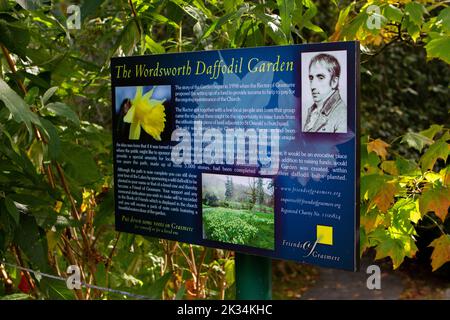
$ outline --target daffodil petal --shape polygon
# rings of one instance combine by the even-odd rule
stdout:
[[[158,104],[149,110],[146,114],[141,123],[143,129],[156,140],[161,141],[161,137],[160,136],[165,126],[165,110],[163,104]]]
[[[134,115],[135,113],[135,109],[136,109],[133,105],[128,111],[124,117],[123,120],[124,122],[131,123],[133,122]]]
[[[124,121],[131,124],[130,128],[129,137],[130,140],[138,140],[140,137],[140,133],[141,127],[151,136],[156,140],[161,141],[161,134],[165,127],[165,109],[163,105],[164,100],[150,99],[154,92],[154,88],[142,95],[143,87],[136,87],[136,92],[135,96],[131,102],[131,108],[125,116]]]
[[[152,107],[157,107],[155,106],[160,105],[164,103],[165,101],[165,99],[161,100],[157,100],[151,99],[149,101],[149,105]]]
[[[140,122],[135,122],[131,123],[129,134],[129,139],[132,140],[138,140],[140,137],[140,133],[141,129]]]
[[[144,94],[142,98],[146,100],[150,100],[151,97],[154,91],[154,88],[152,89],[145,94]]]
[[[143,97],[142,96],[143,87],[142,86],[138,86],[137,88],[136,86],[136,91],[135,98],[139,97]]]

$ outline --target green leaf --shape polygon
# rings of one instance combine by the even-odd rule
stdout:
[[[315,25],[309,21],[305,21],[304,26],[306,28],[310,30],[321,34],[325,34],[325,31],[320,27],[316,25]]]
[[[252,20],[246,20],[242,25],[244,36],[242,39],[238,39],[243,41],[241,46],[257,46],[263,43],[264,43],[263,37],[259,28]]]
[[[13,218],[12,218],[10,214],[7,214],[7,210],[5,205],[5,201],[2,199],[0,199],[0,232],[3,232],[2,240],[3,244],[4,247],[8,246],[9,243],[13,241],[14,232],[17,227],[17,225]]]
[[[55,86],[48,89],[44,94],[42,98],[42,104],[45,105],[48,101],[55,93],[58,89],[59,88]]]
[[[97,10],[102,4],[105,0],[90,0],[88,1],[84,1],[80,11],[81,11],[81,20],[84,21],[87,17],[95,15]]]
[[[415,25],[420,26],[422,23],[423,19],[423,15],[425,11],[425,9],[423,5],[417,2],[412,2],[406,3],[405,10],[408,15],[409,15],[410,19]]]
[[[375,260],[381,259],[388,256],[390,257],[393,263],[393,270],[397,269],[403,261],[405,257],[413,257],[417,249],[416,245],[412,242],[413,250],[406,250],[405,245],[411,246],[411,242],[407,242],[401,239],[394,239],[390,238],[380,243],[376,248],[376,255]]]
[[[420,212],[424,215],[431,211],[443,221],[445,221],[446,217],[448,213],[448,209],[450,206],[450,188],[438,184],[431,186],[427,185],[422,194],[419,201]]]
[[[225,11],[228,13],[236,10],[238,6],[242,4],[243,0],[230,0],[228,1],[224,1],[223,4]]]
[[[365,228],[361,226],[360,229],[360,257],[362,257],[362,256],[365,251],[369,246],[368,239],[365,230]]]
[[[386,219],[386,214],[380,212],[379,208],[374,208],[370,210],[368,210],[369,205],[365,203],[362,203],[360,209],[360,227],[364,228],[367,234],[371,232],[377,228],[381,225],[385,225]]]
[[[56,103],[50,103],[45,106],[45,108],[56,115],[61,116],[72,122],[77,126],[79,126],[80,122],[77,114],[70,107],[63,103],[59,102],[54,102]]]
[[[387,173],[391,175],[396,176],[398,175],[398,170],[396,161],[390,160],[388,161],[383,161],[381,164],[381,169]]]
[[[288,44],[292,42],[291,30],[292,10],[294,10],[294,0],[277,0],[277,3],[280,15],[281,21],[281,28],[286,37],[286,38],[288,40]]]
[[[43,142],[36,139],[32,142],[32,143],[28,150],[28,154],[31,161],[36,168],[40,168],[44,160],[44,155],[48,152],[48,148],[47,147]]]
[[[156,54],[160,54],[165,53],[165,50],[163,46],[153,40],[150,36],[146,35],[145,38],[145,44],[147,49],[150,50],[151,53]]]
[[[15,0],[16,4],[17,3],[23,8],[27,10],[37,10],[39,7],[43,5],[43,0]]]
[[[433,143],[432,139],[419,133],[409,132],[402,137],[401,143],[406,143],[410,147],[415,149],[421,152],[425,146],[425,145],[429,145]]]
[[[10,76],[15,79],[22,79],[26,78],[30,80],[30,84],[27,86],[37,86],[43,89],[47,89],[49,87],[49,83],[47,81],[43,76],[45,75],[45,72],[42,73],[38,75],[35,75],[25,71],[26,70],[20,70],[15,74],[11,74]]]
[[[60,215],[59,214],[56,218],[55,225],[56,229],[59,230],[66,229],[64,228],[71,227],[82,227],[82,223],[79,221],[71,219],[68,219],[67,217]]]
[[[144,12],[143,14],[142,12],[142,17],[144,17],[150,20],[154,20],[161,23],[172,26],[173,28],[178,29],[179,29],[179,25],[174,21],[169,19],[169,18],[155,12],[151,12],[151,14]]]
[[[139,41],[140,39],[139,32],[138,28],[136,24],[136,20],[138,18],[136,18],[132,20],[131,20],[129,24],[125,27],[121,36],[120,46],[125,54],[127,55],[131,55],[136,45]]]
[[[24,96],[24,100],[27,104],[31,105],[34,104],[36,98],[39,94],[39,88],[35,87],[32,87],[27,93],[25,97]]]
[[[4,142],[4,146],[6,150],[7,156],[10,158],[16,158],[18,153],[19,155],[20,153],[20,151],[18,146],[13,139],[9,133],[9,132],[4,129],[3,126],[0,126],[0,135],[3,135],[7,137],[7,140],[9,144],[9,146],[6,146],[6,142]],[[9,111],[8,114],[9,116]],[[8,147],[10,146],[11,148]],[[0,151],[1,153],[1,149]]]
[[[450,145],[442,138],[431,145],[428,149],[422,156],[419,162],[423,171],[432,170],[436,161],[439,159],[446,161],[448,156],[450,153]]]
[[[387,181],[392,180],[392,177],[387,176],[378,174],[369,174],[371,175],[366,175],[361,177],[361,187],[360,191],[361,195],[361,198],[365,200],[370,200],[377,195],[387,182]]]
[[[213,22],[203,34],[199,40],[202,40],[206,38],[213,32],[216,30],[218,30],[223,24],[228,22],[231,17],[235,15],[235,12],[233,12],[224,15],[218,19]]]
[[[347,20],[347,18],[350,12],[354,8],[355,4],[356,3],[352,2],[343,10],[340,10],[338,20],[335,26],[335,33],[332,37],[332,40],[336,41],[339,39],[340,33],[344,28]]]
[[[96,208],[97,211],[94,217],[94,226],[100,226],[106,223],[107,219],[111,219],[114,218],[114,194],[111,190],[107,192],[102,201]]]
[[[174,299],[175,300],[182,300],[186,291],[186,288],[184,282],[179,289]]]
[[[97,282],[97,285],[102,286],[104,286],[103,287],[107,285],[106,280],[107,277],[106,272],[105,264],[103,263],[98,263],[96,267],[95,278]]]
[[[33,133],[31,123],[40,124],[39,117],[31,111],[29,107],[21,97],[7,85],[7,83],[0,79],[0,100],[2,100],[11,113],[15,121],[19,123],[25,123],[31,136]]]
[[[385,230],[384,228],[380,228],[369,234],[369,241],[372,245],[376,245],[376,255],[375,260],[381,259],[385,257],[390,257],[393,263],[393,267],[394,269],[398,268],[403,261],[405,257],[413,257],[417,251],[417,247],[414,242],[414,240],[411,236],[407,235],[400,235],[395,232],[390,232],[390,230]]]
[[[14,293],[16,294],[12,294],[0,297],[0,300],[30,300],[33,298],[30,295],[22,293]]]
[[[8,10],[9,8],[8,0],[0,0],[0,12],[3,12]]]
[[[49,272],[50,268],[47,262],[47,243],[45,233],[41,233],[39,228],[33,216],[23,214],[20,218],[20,232],[16,232],[15,237],[15,241],[18,245],[35,267],[39,268],[39,271],[45,272]]]
[[[236,20],[240,19],[243,13],[247,11],[248,7],[243,5],[240,9],[234,12],[228,13],[222,16],[218,19],[214,21],[201,37],[200,40],[207,38],[211,33],[217,30],[223,25],[229,21]]]
[[[97,165],[88,149],[79,145],[66,143],[62,147],[62,158],[65,163],[64,169],[65,173],[82,186],[87,185],[99,180],[101,178],[98,170]]]
[[[388,4],[384,9],[384,14],[386,17],[388,19],[395,22],[401,22],[403,17],[403,13],[400,9],[396,7],[391,4]]]
[[[446,35],[432,40],[425,46],[427,52],[427,56],[430,58],[438,58],[444,61],[448,64],[450,64],[450,35]]]
[[[38,186],[41,181],[40,177],[37,174],[36,169],[33,164],[24,150],[20,150],[20,162],[18,163],[21,167],[24,173],[27,178],[34,182],[36,188]]]
[[[360,28],[364,26],[365,25],[368,18],[368,15],[366,11],[362,11],[353,19],[351,23],[343,27],[342,35],[342,39],[350,41],[356,39],[356,35]]]
[[[450,33],[450,7],[447,7],[440,12],[438,16],[438,21],[442,24],[442,28],[445,32]]]
[[[152,284],[151,285],[148,292],[145,292],[145,296],[146,295],[153,299],[161,299],[162,293],[167,283],[170,279],[172,275],[170,272],[168,272]]]
[[[427,129],[419,132],[419,134],[428,138],[432,140],[436,134],[442,130],[444,126],[443,125],[439,125],[433,124]]]
[[[57,221],[57,213],[53,210],[52,209],[50,205],[44,205],[46,206],[37,207],[33,207],[30,211],[31,214],[35,217],[36,223],[38,226],[44,229],[51,229],[53,225],[54,226]]]
[[[412,22],[408,20],[407,24],[407,28],[406,26],[409,35],[410,35],[414,42],[416,42],[420,35],[420,29],[417,25]]]
[[[414,161],[406,159],[400,156],[398,156],[395,161],[396,161],[396,165],[398,169],[399,175],[420,175],[420,169],[418,165]]]
[[[416,223],[422,218],[419,208],[419,201],[411,198],[402,198],[396,202],[392,209],[393,213],[394,211],[392,224],[399,230],[407,234],[415,234],[415,230],[411,222]]]
[[[15,222],[17,226],[18,224],[19,226],[20,216],[19,211],[14,203],[9,197],[5,197],[5,206],[8,212]]]
[[[54,160],[58,160],[61,152],[61,145],[60,140],[57,129],[56,128],[51,122],[47,120],[42,118],[41,120],[41,124],[40,128],[44,131],[47,137],[48,147],[48,155],[49,159]]]
[[[276,44],[286,44],[287,42],[286,36],[281,29],[280,22],[276,15],[268,15],[265,13],[263,8],[259,10],[255,10],[255,14],[258,19],[262,21],[268,34]],[[255,27],[257,26],[255,23]]]
[[[74,291],[67,288],[67,285],[65,281],[54,279],[47,278],[43,278],[40,282],[42,289],[50,299],[55,300],[74,300],[75,298]]]
[[[30,35],[28,29],[24,27],[9,23],[4,20],[0,19],[0,42],[10,51],[17,54],[23,58],[26,58],[26,49],[30,40]]]

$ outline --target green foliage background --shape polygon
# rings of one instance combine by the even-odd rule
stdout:
[[[450,9],[446,1],[334,1],[288,0],[230,1],[172,0],[150,1],[136,0],[54,1],[0,1],[0,259],[65,277],[67,265],[79,264],[84,282],[164,299],[234,298],[234,262],[232,253],[173,242],[115,233],[114,229],[109,62],[112,56],[117,56],[328,41],[360,40],[362,53],[361,94],[362,155],[361,204],[361,249],[375,247],[378,258],[391,257],[395,269],[407,258],[413,259],[419,250],[432,249],[431,264],[433,270],[443,270],[450,260],[449,191],[449,122]],[[120,299],[128,297],[90,289],[68,290],[63,282],[35,276],[0,264],[0,295],[11,298],[64,299]],[[67,29],[67,7],[76,3],[81,9],[81,29]],[[366,21],[379,18],[380,28],[370,29]],[[367,8],[375,3],[380,11],[368,13]],[[15,294],[26,291],[26,296]]]

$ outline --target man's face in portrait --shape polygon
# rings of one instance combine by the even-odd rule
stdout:
[[[315,103],[323,102],[324,99],[328,97],[333,89],[337,88],[339,78],[335,77],[332,78],[331,74],[326,65],[322,62],[316,62],[311,65],[309,71],[309,76],[311,91],[312,96]]]

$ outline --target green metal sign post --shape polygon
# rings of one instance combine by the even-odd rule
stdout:
[[[236,299],[241,300],[272,300],[272,263],[270,258],[262,257],[239,253],[235,252],[235,269],[236,291]]]

